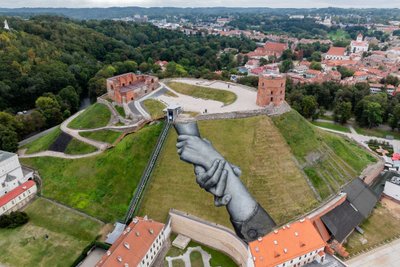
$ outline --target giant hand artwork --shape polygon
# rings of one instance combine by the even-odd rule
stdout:
[[[177,147],[180,159],[188,163],[193,164],[196,176],[196,181],[199,186],[214,196],[215,205],[218,207],[225,206],[230,216],[230,219],[237,235],[246,242],[250,242],[269,233],[276,224],[270,216],[251,195],[240,179],[241,172],[239,168],[226,161],[222,155],[215,149],[209,141],[200,137],[200,133],[196,122],[187,122],[176,122],[174,126],[178,134]]]

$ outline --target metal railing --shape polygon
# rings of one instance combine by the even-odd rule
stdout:
[[[168,132],[172,124],[166,121],[165,124],[160,135],[158,139],[155,147],[153,151],[145,169],[140,180],[139,184],[133,197],[130,203],[124,220],[125,224],[132,218],[137,208],[140,201],[145,188],[154,168],[158,157],[161,151],[163,145],[168,134]]]

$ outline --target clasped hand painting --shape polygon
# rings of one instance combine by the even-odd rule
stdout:
[[[221,0],[210,2],[179,0],[0,0],[0,267],[63,266],[98,267],[301,267],[387,267],[399,265],[400,240],[400,1],[331,1]]]

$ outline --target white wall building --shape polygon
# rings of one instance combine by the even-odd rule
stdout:
[[[17,154],[4,151],[0,151],[0,197],[4,195],[30,179],[33,179],[33,172],[24,172],[21,167]]]
[[[37,186],[33,180],[30,180],[20,185],[1,197],[0,198],[0,215],[7,214],[11,212],[16,211],[25,206],[35,195],[37,191]]]
[[[357,37],[357,39],[356,40],[351,42],[351,52],[354,53],[367,52],[369,48],[369,44],[368,42],[363,40],[364,39],[362,34],[360,33]]]
[[[128,267],[130,266],[147,267],[151,266],[162,248],[164,243],[169,237],[171,230],[170,224],[165,225],[161,223],[148,219],[146,215],[144,218],[136,217],[123,232],[122,234],[96,265],[96,267],[114,267],[121,266]]]

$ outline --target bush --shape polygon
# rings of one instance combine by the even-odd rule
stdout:
[[[29,221],[29,219],[28,215],[24,212],[12,212],[12,213],[0,216],[0,228],[16,228],[25,224]]]

